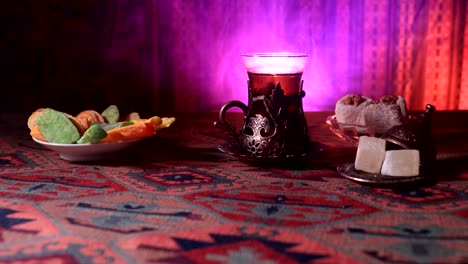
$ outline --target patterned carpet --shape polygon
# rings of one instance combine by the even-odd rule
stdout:
[[[297,163],[260,165],[243,162],[232,156],[220,152],[217,148],[227,137],[224,132],[213,127],[216,115],[196,115],[179,117],[172,127],[109,160],[84,163],[70,163],[30,139],[23,115],[14,119],[1,118],[0,126],[0,263],[284,263],[468,263],[468,182],[466,130],[451,134],[462,136],[461,146],[451,135],[436,133],[440,143],[435,182],[407,188],[381,188],[358,184],[342,177],[336,170],[337,165],[354,160],[355,148],[341,141],[323,126],[324,115],[308,114],[312,139],[323,144],[324,149]]]

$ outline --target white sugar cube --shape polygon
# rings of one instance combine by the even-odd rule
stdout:
[[[418,150],[412,149],[407,149],[403,150],[395,150],[387,151],[382,167],[381,174],[385,175],[394,176],[415,176],[419,175],[420,155]]]
[[[383,139],[372,137],[365,136],[361,136],[359,139],[358,147],[355,162],[355,169],[371,173],[380,173],[382,165],[386,155],[385,151],[386,141]]]

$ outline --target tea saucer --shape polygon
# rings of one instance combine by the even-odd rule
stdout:
[[[324,145],[318,142],[314,142],[312,141],[308,143],[304,152],[296,154],[276,155],[265,157],[261,157],[255,156],[241,148],[237,141],[230,141],[217,147],[222,152],[233,156],[243,161],[254,163],[275,163],[296,160],[303,158],[309,155],[318,153],[324,150]]]
[[[402,185],[419,183],[427,179],[427,178],[421,175],[413,176],[391,176],[373,173],[369,173],[355,169],[354,163],[345,163],[337,167],[337,171],[344,177],[351,180],[359,183],[366,184],[386,186],[402,186]]]

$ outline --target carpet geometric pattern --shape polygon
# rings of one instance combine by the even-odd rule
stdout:
[[[26,132],[8,133],[9,125],[3,123],[0,144],[0,263],[272,263],[468,263],[468,172],[465,165],[459,165],[460,170],[452,170],[435,183],[403,188],[381,188],[363,185],[347,180],[337,173],[335,165],[352,160],[355,149],[345,144],[338,150],[340,140],[315,123],[311,125],[311,136],[325,144],[324,151],[297,164],[275,165],[261,165],[244,162],[217,150],[217,145],[224,142],[226,135],[211,126],[214,117],[178,119],[174,126],[110,160],[82,163],[64,161],[55,152],[48,150],[33,142]],[[457,149],[449,157],[459,157],[466,163],[466,152]]]

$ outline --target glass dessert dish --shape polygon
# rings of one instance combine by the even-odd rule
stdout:
[[[386,141],[386,150],[418,150],[419,156],[419,175],[410,176],[398,175],[391,176],[378,173],[370,173],[355,169],[355,163],[349,163],[343,164],[337,167],[337,171],[346,178],[360,183],[401,187],[402,184],[412,184],[433,179],[433,169],[436,164],[436,157],[437,153],[434,142],[432,138],[431,121],[432,115],[435,110],[433,105],[427,104],[424,114],[411,116],[405,124],[394,126],[383,134],[379,135],[374,132],[373,128],[367,128],[356,126],[339,124],[333,116],[327,118],[326,122],[332,132],[341,138],[352,143],[357,147],[359,144],[359,136],[365,135],[376,136]]]
[[[363,126],[351,124],[341,123],[336,120],[336,116],[335,115],[331,116],[328,116],[325,123],[326,123],[331,132],[343,140],[357,146],[359,141],[359,136],[366,136],[379,137],[383,135],[377,132],[378,130],[377,128],[370,126]]]

